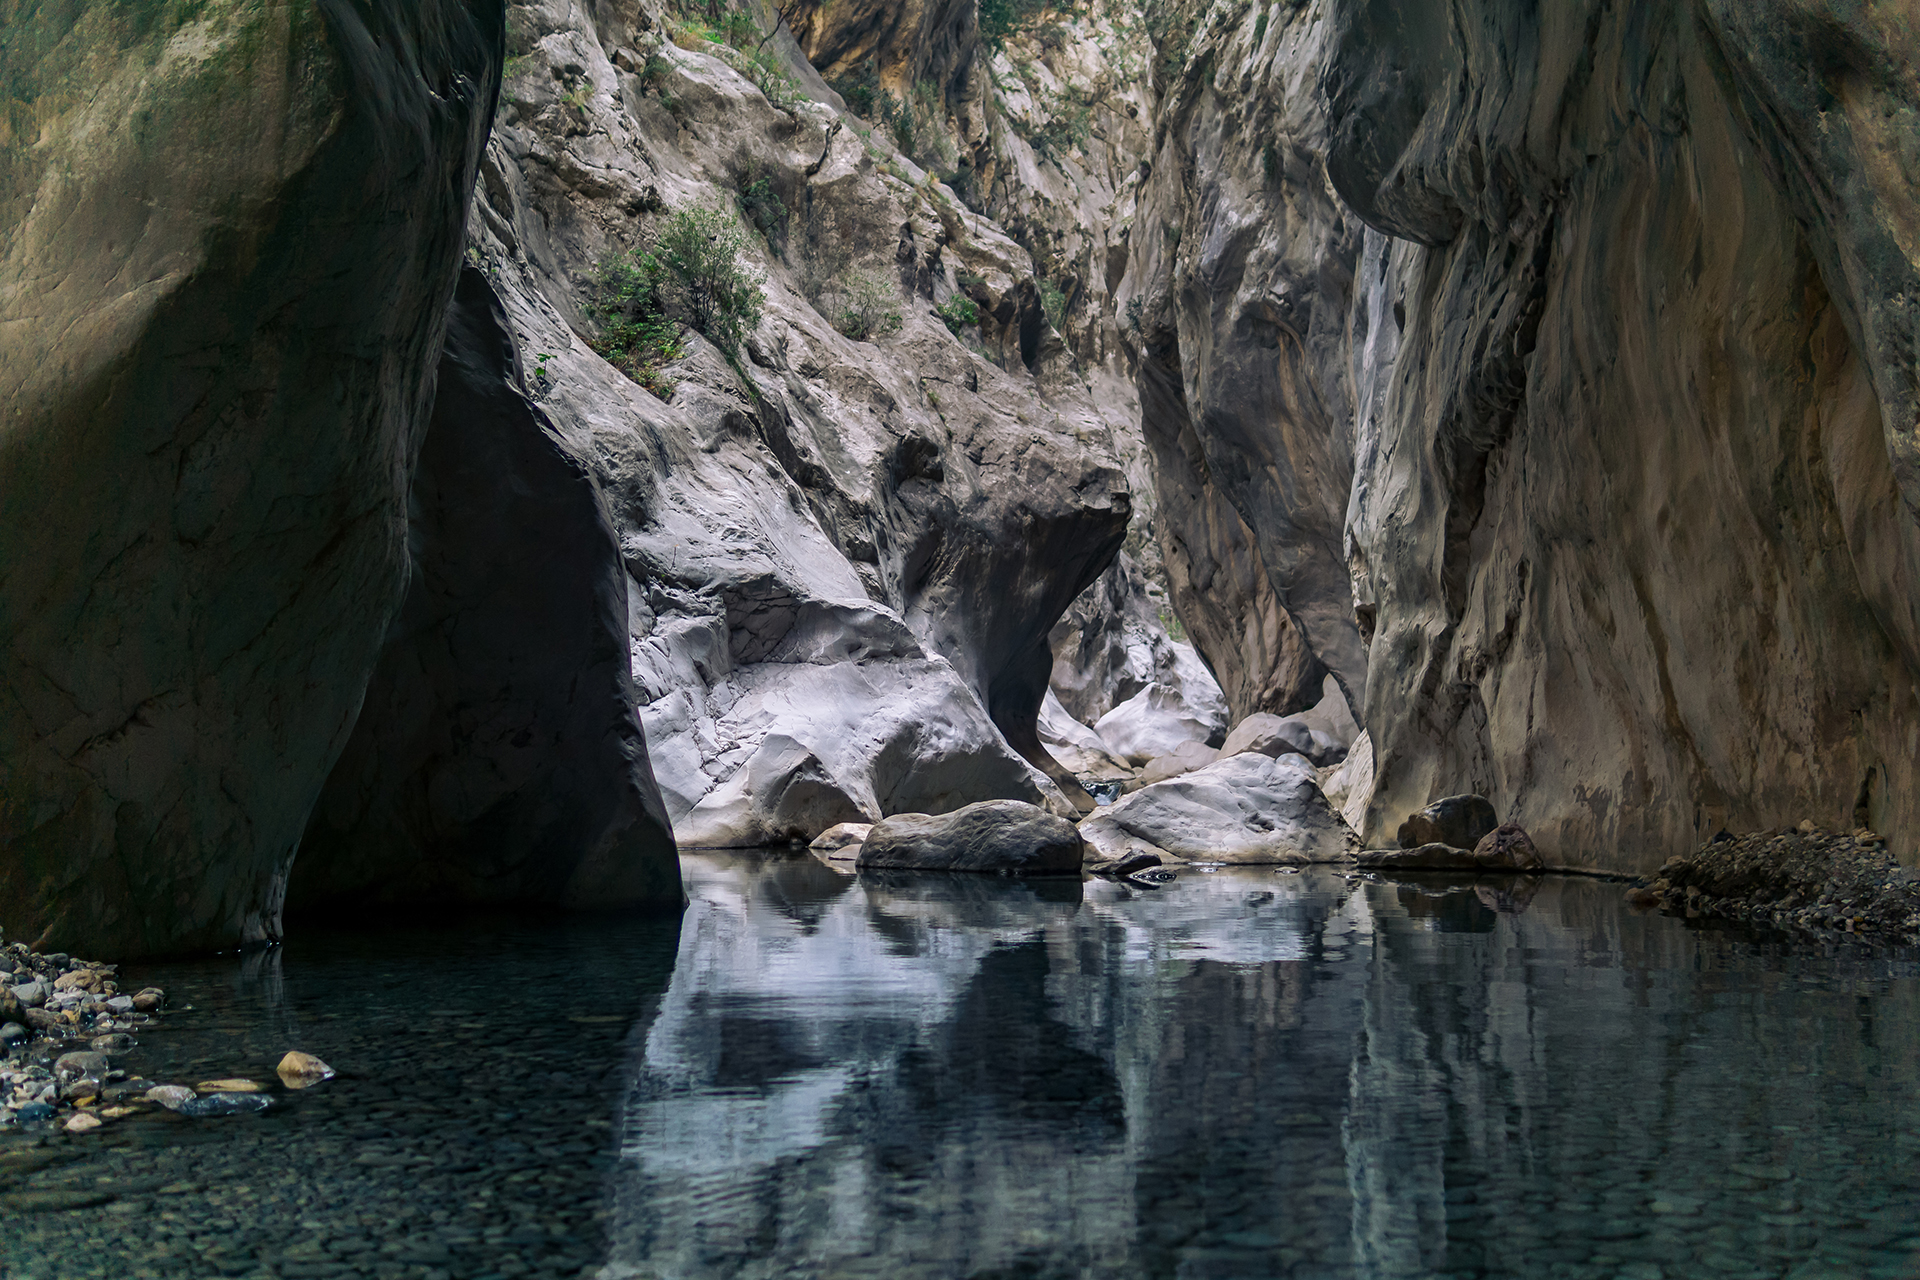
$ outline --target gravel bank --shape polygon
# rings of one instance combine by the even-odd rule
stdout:
[[[1629,891],[1629,902],[1689,918],[1719,918],[1814,935],[1855,935],[1898,944],[1920,944],[1920,872],[1898,866],[1880,836],[1865,829],[1843,834],[1816,830],[1805,824],[1800,829],[1722,837],[1693,853],[1670,859],[1652,882]]]

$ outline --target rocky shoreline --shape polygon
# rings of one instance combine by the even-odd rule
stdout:
[[[1798,828],[1734,836],[1726,833],[1694,852],[1669,859],[1654,879],[1629,891],[1629,903],[1689,919],[1718,919],[1825,939],[1857,937],[1901,945],[1920,945],[1920,871],[1898,866],[1881,835],[1862,828],[1849,833],[1820,831],[1807,821]]]
[[[131,996],[120,992],[116,966],[59,953],[41,954],[18,942],[0,948],[0,1127],[57,1127],[71,1133],[85,1133],[121,1118],[158,1107],[189,1116],[219,1116],[262,1110],[271,1104],[266,1083],[241,1077],[199,1081],[190,1086],[149,1081],[115,1064],[136,1045],[135,1033],[152,1025],[167,999],[162,988],[146,987]],[[335,1074],[318,1058],[296,1051],[287,1053],[275,1071],[287,1088],[304,1088]]]

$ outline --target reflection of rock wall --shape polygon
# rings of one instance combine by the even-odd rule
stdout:
[[[1041,886],[974,877],[846,877],[811,859],[770,862],[689,857],[691,897],[673,983],[630,1074],[610,1271],[611,1277],[956,1274],[1279,1276],[1311,1266],[1376,1280],[1410,1274],[1558,1275],[1602,1257],[1709,1275],[1740,1251],[1782,1273],[1820,1247],[1868,1266],[1911,1235],[1912,1137],[1886,1116],[1912,1113],[1905,1084],[1920,1067],[1920,1007],[1898,961],[1868,958],[1788,974],[1745,942],[1626,912],[1616,887],[1570,877],[1457,885],[1350,884],[1333,873],[1226,868],[1155,891],[1109,882]],[[1859,1016],[1830,1017],[1838,998]]]
[[[17,934],[92,955],[223,947],[277,936],[288,867],[308,812],[348,732],[405,582],[407,487],[426,418],[444,308],[458,264],[465,203],[498,83],[502,30],[497,2],[359,6],[331,1],[314,5],[36,6],[10,8],[0,73],[9,85],[0,171],[0,330],[7,334],[0,381],[0,809],[0,915]]]

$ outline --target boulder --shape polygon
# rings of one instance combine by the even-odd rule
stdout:
[[[875,824],[864,842],[856,865],[861,868],[983,872],[1022,876],[1079,874],[1083,865],[1083,841],[1073,823],[1034,806],[1013,801],[990,801],[970,805],[947,815],[901,814]]]
[[[1473,849],[1475,859],[1485,867],[1510,867],[1515,870],[1530,871],[1544,869],[1544,862],[1527,832],[1517,824],[1509,822],[1501,825],[1481,839]]]
[[[470,266],[460,276],[440,358],[436,400],[414,478],[409,541],[414,567],[405,604],[388,637],[354,729],[309,820],[287,892],[290,909],[406,903],[504,903],[610,908],[682,902],[674,840],[636,713],[628,644],[628,576],[593,468],[524,394],[519,358],[501,306],[485,275]]]
[[[1361,853],[1356,860],[1361,867],[1386,871],[1530,872],[1543,869],[1543,863],[1526,832],[1517,825],[1507,824],[1487,834],[1470,849],[1439,842],[1398,850],[1378,850]]]
[[[506,33],[500,4],[280,5],[212,0],[183,7],[35,6],[8,11],[4,60],[12,100],[33,103],[31,131],[13,136],[0,172],[0,321],[8,356],[0,365],[0,556],[0,919],[56,948],[120,955],[227,948],[277,937],[286,876],[305,821],[347,736],[406,586],[408,486],[431,399],[442,321],[463,253],[466,204],[497,97]]]
[[[744,586],[726,613],[659,619],[635,649],[635,666],[650,699],[641,712],[678,842],[689,847],[751,847],[814,838],[840,823],[873,823],[892,813],[945,813],[984,799],[1009,799],[1073,812],[1053,783],[1014,753],[950,662],[927,650],[896,614],[873,602],[797,598],[766,582],[756,596]]]
[[[871,831],[873,824],[848,822],[838,824],[828,829],[810,843],[809,848],[815,854],[852,859]]]
[[[1315,758],[1319,753],[1313,732],[1301,718],[1277,716],[1269,713],[1257,713],[1242,720],[1227,736],[1220,750],[1221,755],[1230,756],[1252,751],[1273,758],[1288,754],[1299,754],[1318,764],[1328,763]]]
[[[1052,757],[1084,782],[1107,782],[1132,780],[1133,771],[1094,729],[1071,716],[1051,688],[1043,702],[1037,725],[1040,740]]]
[[[1190,646],[1176,643],[1177,662],[1150,685],[1100,718],[1093,728],[1112,750],[1136,766],[1170,754],[1185,742],[1196,741],[1215,746],[1223,741],[1228,726],[1225,698]]]
[[[1397,842],[1402,850],[1415,850],[1434,844],[1443,844],[1462,850],[1472,850],[1501,823],[1490,801],[1479,795],[1458,795],[1437,800],[1405,819],[1397,831]]]
[[[1321,793],[1312,766],[1297,754],[1274,759],[1253,752],[1229,757],[1178,778],[1148,786],[1093,814],[1082,823],[1082,834],[1105,860],[1119,859],[1146,852],[1166,854],[1183,861],[1266,864],[1297,864],[1344,861],[1358,848],[1358,839]]]
[[[1152,760],[1140,771],[1139,778],[1143,784],[1152,784],[1185,774],[1212,764],[1223,756],[1232,753],[1216,750],[1198,741],[1191,741],[1182,744],[1169,754]]]

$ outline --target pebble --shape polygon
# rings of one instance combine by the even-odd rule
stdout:
[[[125,1033],[118,1032],[94,1037],[89,1043],[89,1049],[98,1054],[110,1055],[126,1052],[133,1048],[135,1043],[132,1037]]]
[[[266,1091],[266,1086],[251,1079],[239,1078],[225,1078],[198,1082],[194,1087],[198,1093],[257,1093]]]
[[[287,1052],[275,1070],[288,1089],[301,1089],[310,1087],[333,1077],[336,1073],[330,1066],[317,1057],[297,1050]]]
[[[101,1127],[104,1123],[99,1116],[83,1111],[74,1114],[68,1118],[62,1127],[67,1133],[83,1133]]]
[[[161,1085],[148,1090],[145,1095],[146,1100],[171,1110],[177,1111],[186,1103],[193,1100],[196,1096],[194,1090],[183,1086],[173,1085]]]

